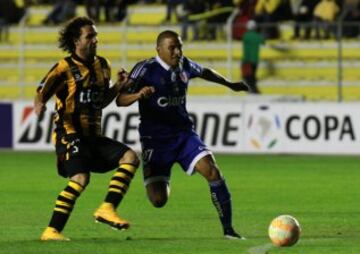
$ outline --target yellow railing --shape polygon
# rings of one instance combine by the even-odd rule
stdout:
[[[310,100],[338,100],[339,61],[343,64],[342,82],[343,100],[360,100],[360,45],[357,40],[344,40],[342,47],[342,59],[339,59],[339,43],[334,39],[323,41],[300,41],[280,40],[268,41],[261,51],[261,61],[258,74],[260,90],[265,94],[298,95]],[[29,25],[25,24],[10,28],[10,41],[6,43],[0,43],[0,99],[14,99],[32,97],[36,86],[49,69],[56,61],[66,55],[57,48],[57,35],[59,27],[55,26],[51,27]],[[173,29],[180,32],[180,25],[160,25],[163,15],[151,13],[148,9],[142,12],[132,10],[127,22],[104,25],[98,24],[99,36],[99,54],[108,58],[113,64],[114,75],[117,68],[124,67],[130,70],[136,62],[155,55],[155,42],[158,32],[165,29]],[[217,70],[226,76],[235,80],[240,79],[240,63],[242,55],[242,41],[234,41],[229,37],[213,41],[185,42],[184,47],[184,54],[203,65]],[[229,94],[227,89],[195,79],[189,90],[189,94]],[[152,20],[144,25],[139,26],[139,20]],[[150,24],[154,21],[156,25]]]

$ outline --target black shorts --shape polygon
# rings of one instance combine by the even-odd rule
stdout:
[[[119,166],[119,161],[121,158],[130,148],[124,144],[106,137],[98,136],[100,137],[80,137],[75,134],[70,134],[64,136],[56,142],[57,166],[59,175],[66,177],[71,177],[76,174],[93,172],[104,173],[114,169]]]

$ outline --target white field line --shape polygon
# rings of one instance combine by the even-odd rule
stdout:
[[[257,246],[249,248],[248,251],[249,254],[266,254],[273,246],[274,248],[273,244],[269,243],[266,244]]]

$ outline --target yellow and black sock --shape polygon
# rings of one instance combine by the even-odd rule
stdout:
[[[84,188],[79,184],[73,181],[69,181],[68,185],[65,188],[59,195],[57,198],[54,210],[48,227],[52,227],[56,229],[60,232],[62,231],[69,217],[74,206],[76,200],[80,195]]]
[[[136,171],[137,167],[131,164],[127,164],[123,163],[125,164],[120,164],[119,168],[117,170],[111,180],[110,183],[107,195],[105,198],[105,202],[112,203],[116,209],[117,205],[118,206],[125,195],[134,176]]]

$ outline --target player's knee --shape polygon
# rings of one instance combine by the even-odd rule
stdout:
[[[164,182],[154,182],[156,183],[152,183],[146,186],[148,197],[150,201],[154,207],[159,208],[163,207],[167,202],[169,196],[170,190],[168,183]]]
[[[208,181],[216,181],[221,179],[222,178],[221,175],[220,170],[211,156],[210,155],[203,158],[200,161],[199,160],[195,166],[195,170],[199,173]]]
[[[90,175],[87,173],[79,173],[75,175],[70,178],[70,180],[75,182],[79,184],[85,189],[85,187],[89,184],[90,180]]]
[[[134,151],[130,149],[130,150],[127,151],[120,160],[120,164],[124,163],[128,164],[132,164],[133,165],[137,168],[139,167],[140,163],[139,157],[137,155]]]
[[[157,197],[149,197],[150,201],[154,207],[159,208],[164,207],[167,202],[167,197],[155,196]]]
[[[208,181],[216,181],[221,179],[221,174],[219,169],[214,165],[210,167],[209,168],[205,173],[204,176]]]

